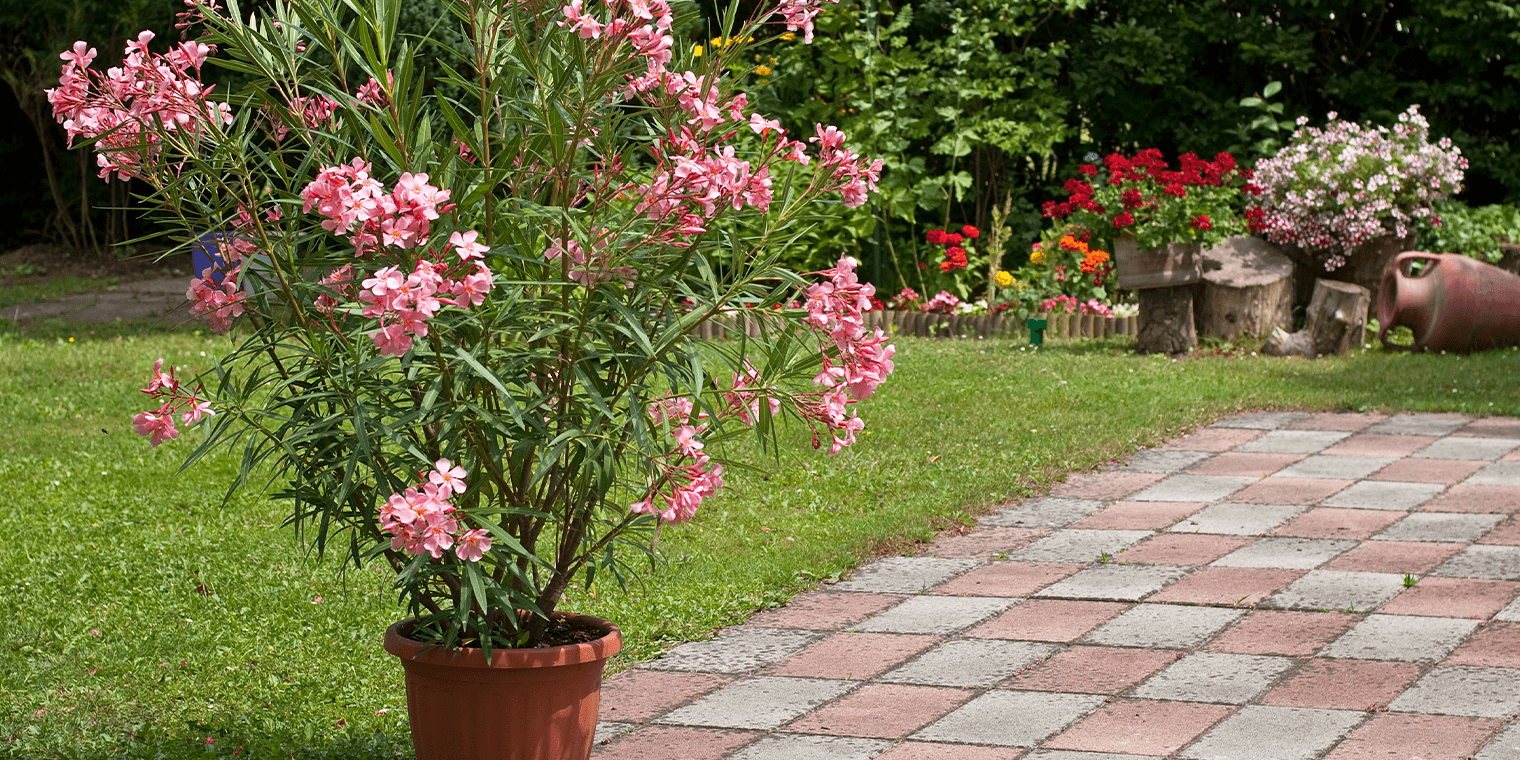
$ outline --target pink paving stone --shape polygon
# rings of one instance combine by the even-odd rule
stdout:
[[[1420,578],[1416,586],[1405,589],[1379,609],[1379,613],[1438,617],[1487,619],[1508,605],[1520,591],[1520,582],[1431,577]]]
[[[666,671],[630,670],[607,678],[603,683],[600,700],[600,719],[609,721],[632,722],[643,722],[663,714],[704,694],[717,689],[733,681],[731,677],[717,675]]]
[[[1384,707],[1421,676],[1421,666],[1411,663],[1340,659],[1312,659],[1293,676],[1265,695],[1261,703],[1274,706],[1370,711]]]
[[[1520,438],[1520,419],[1509,417],[1490,417],[1476,420],[1451,435],[1463,437],[1483,437]]]
[[[1127,609],[1129,605],[1121,603],[1034,599],[1015,606],[993,619],[974,628],[965,635],[969,637],[1061,642],[1075,640]]]
[[[717,760],[732,751],[759,738],[758,734],[713,729],[646,726],[614,740],[610,744],[594,746],[592,756],[601,760]]]
[[[1363,540],[1370,537],[1389,525],[1406,516],[1404,512],[1361,509],[1318,508],[1309,510],[1269,533],[1268,535],[1310,538]]]
[[[1324,760],[1387,760],[1394,757],[1403,760],[1465,760],[1506,724],[1499,719],[1392,713],[1382,713],[1358,728],[1331,753]]]
[[[1127,563],[1193,566],[1207,564],[1254,541],[1254,538],[1208,534],[1166,533],[1154,536],[1120,554],[1119,559]]]
[[[1106,753],[1122,753],[1155,756],[1172,754],[1236,710],[1234,706],[1193,703],[1132,700],[1120,700],[1105,706],[1068,730],[1045,743],[1041,748]]]
[[[1212,642],[1210,649],[1219,652],[1260,655],[1310,656],[1343,634],[1362,620],[1364,616],[1330,612],[1312,612],[1259,610],[1251,613]]]
[[[1116,472],[1083,473],[1073,474],[1053,490],[1052,496],[1108,501],[1129,496],[1166,477],[1165,473]]]
[[[1366,541],[1336,558],[1325,567],[1329,570],[1424,574],[1429,572],[1450,557],[1465,548],[1465,544],[1455,543],[1377,541]],[[1403,512],[1394,512],[1398,517]]]
[[[889,739],[900,739],[944,715],[971,698],[976,692],[966,689],[887,684],[870,684],[831,704],[803,717],[786,728],[788,732]]]
[[[1264,477],[1304,458],[1305,454],[1258,453],[1243,453],[1231,452],[1216,455],[1187,470],[1188,474],[1206,475]]]
[[[1007,682],[1002,686],[1008,689],[1101,694],[1119,694],[1180,658],[1185,653],[1177,651],[1090,646],[1074,646]]]
[[[981,559],[995,554],[1017,550],[1050,533],[1050,531],[1007,527],[973,529],[963,534],[952,533],[940,537],[921,551],[922,555],[946,558]]]
[[[885,753],[877,756],[874,760],[1017,760],[1025,755],[1025,749],[916,742],[909,741],[898,744]]]
[[[1506,454],[1500,461],[1520,461],[1520,449],[1517,449]]]
[[[1092,514],[1070,527],[1082,529],[1133,530],[1157,530],[1168,527],[1203,508],[1205,504],[1194,502],[1144,502],[1120,501]]]
[[[1520,510],[1520,487],[1459,484],[1453,486],[1435,499],[1428,502],[1421,507],[1419,511],[1461,512],[1474,513],[1514,513]]]
[[[1437,440],[1435,436],[1414,436],[1367,434],[1361,434],[1348,437],[1322,451],[1323,454],[1332,455],[1365,456],[1383,456],[1404,457],[1424,448]]]
[[[1368,480],[1453,484],[1465,479],[1481,468],[1487,466],[1488,462],[1476,461],[1429,459],[1402,459],[1389,465],[1379,472],[1369,477]]]
[[[1216,452],[1224,452],[1251,441],[1261,436],[1264,431],[1246,429],[1224,428],[1207,428],[1195,432],[1181,438],[1170,441],[1161,446],[1165,449]]]
[[[767,675],[836,679],[867,680],[902,662],[937,643],[939,639],[933,636],[854,632],[841,632],[814,644],[777,664]]]
[[[1289,430],[1310,430],[1356,432],[1387,418],[1387,415],[1372,413],[1321,413],[1286,426]]]
[[[932,593],[942,595],[960,595],[1010,597],[1028,596],[1036,591],[1077,572],[1086,566],[1079,563],[1045,563],[1006,561],[992,563],[973,570],[935,589]]]
[[[1285,587],[1305,574],[1306,570],[1218,567],[1205,567],[1147,599],[1148,602],[1166,602],[1192,604],[1250,607]]]
[[[1508,545],[1520,545],[1520,515],[1512,517],[1501,523],[1478,540],[1479,544]]]
[[[1317,503],[1353,484],[1350,480],[1272,477],[1257,482],[1229,496],[1225,501],[1263,504],[1284,505],[1305,505]]]
[[[1468,641],[1453,652],[1442,664],[1488,667],[1520,668],[1520,623],[1491,621],[1479,627]]]
[[[844,593],[821,591],[812,591],[797,596],[785,606],[758,612],[747,621],[751,626],[824,630],[841,629],[859,622],[903,600],[907,596],[893,594]]]

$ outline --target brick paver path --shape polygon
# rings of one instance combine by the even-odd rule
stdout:
[[[944,538],[917,556],[880,559],[843,582],[800,596],[784,608],[765,611],[711,641],[686,644],[605,682],[595,758],[698,760],[1118,760],[1161,757],[1195,760],[1357,760],[1364,758],[1511,760],[1520,756],[1520,464],[1520,420],[1427,414],[1375,415],[1274,413],[1238,416],[1136,456],[1109,471],[1073,476],[1051,495],[990,515],[970,534]]]

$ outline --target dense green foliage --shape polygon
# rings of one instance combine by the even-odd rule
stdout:
[[[1418,226],[1418,248],[1427,252],[1458,253],[1492,263],[1498,263],[1503,255],[1500,244],[1520,242],[1520,207],[1498,204],[1480,207],[1471,207],[1456,201],[1441,201],[1434,205],[1435,214],[1442,221],[1439,226],[1423,220]]]

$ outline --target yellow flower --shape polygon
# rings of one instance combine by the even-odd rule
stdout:
[[[794,40],[796,35],[792,32],[787,32],[779,36],[782,41],[790,41]]]
[[[702,57],[705,48],[701,45],[695,45],[693,51],[693,56],[698,58]]]
[[[761,65],[754,68],[754,73],[759,76],[764,77],[768,76],[772,73],[772,69],[769,66]]]
[[[724,38],[720,37],[715,37],[710,40],[710,44],[715,47],[722,47],[726,45]]]
[[[1030,252],[1029,263],[1037,265],[1044,264],[1046,259],[1045,254],[1042,250],[1037,249]]]
[[[998,286],[1003,287],[1007,287],[1013,283],[1013,277],[1008,271],[1000,270],[995,275],[995,281]]]

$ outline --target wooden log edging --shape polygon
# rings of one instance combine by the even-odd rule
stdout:
[[[1028,330],[1023,320],[1006,314],[948,315],[920,312],[887,310],[867,312],[864,316],[867,331],[878,328],[895,335],[928,338],[1028,338]],[[1102,338],[1120,335],[1134,336],[1137,332],[1137,317],[1108,318],[1092,315],[1058,312],[1033,315],[1047,320],[1046,340],[1072,340]],[[699,325],[694,335],[701,339],[733,339],[745,334],[751,337],[759,337],[761,329],[758,318],[719,317]]]

